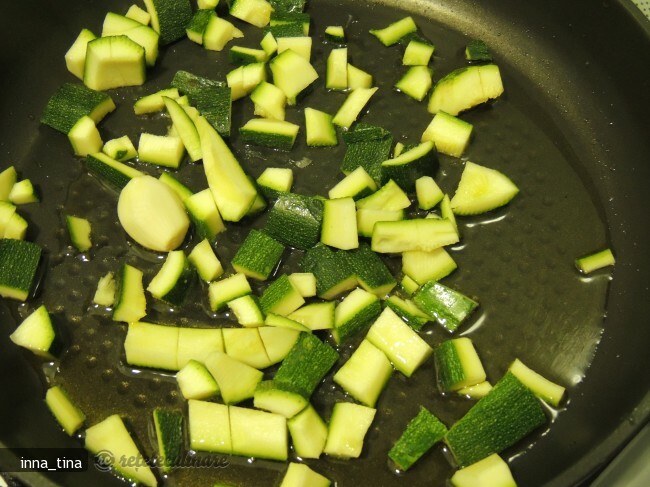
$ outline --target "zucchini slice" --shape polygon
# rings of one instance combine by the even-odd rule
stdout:
[[[83,80],[85,85],[90,88],[99,91],[122,87],[142,85],[146,79],[146,72],[145,49],[125,35],[113,35],[94,39],[88,43],[85,63]]]
[[[353,90],[348,96],[334,116],[332,123],[345,129],[349,129],[352,124],[356,121],[364,108],[378,89],[376,86],[371,88],[358,88]]]
[[[520,359],[516,359],[507,369],[514,375],[537,396],[552,406],[558,407],[564,396],[566,391],[564,387],[552,382],[528,367]]]
[[[116,105],[108,94],[90,88],[78,83],[64,83],[49,99],[40,120],[44,124],[49,126],[62,133],[67,134],[80,118],[87,115],[97,124],[109,113],[116,109]]]
[[[42,251],[39,245],[27,241],[16,239],[2,238],[0,241],[0,295],[4,297],[24,301],[27,299],[34,286],[37,272],[41,258]]]
[[[150,487],[156,487],[158,482],[148,465],[141,462],[136,466],[129,462],[112,461],[119,458],[135,459],[143,459],[142,455],[120,416],[115,414],[88,428],[85,433],[85,447],[92,453],[100,456],[100,460],[105,456],[104,460],[115,469],[116,473],[134,482]]]
[[[71,399],[65,390],[59,386],[53,386],[48,389],[45,396],[45,401],[48,407],[66,433],[71,436],[82,426],[86,419],[85,415]]]
[[[455,193],[450,203],[454,213],[458,215],[473,215],[487,212],[507,204],[518,194],[519,189],[509,178],[499,171],[467,161]]]
[[[328,455],[340,458],[358,458],[361,454],[363,447],[364,439],[374,419],[377,410],[366,406],[346,402],[337,402],[334,406],[331,418],[329,424],[329,431],[326,443],[323,451]]]
[[[180,390],[183,396],[186,400],[195,399],[208,399],[213,397],[220,391],[217,383],[207,369],[204,364],[196,360],[191,360],[179,370],[176,375],[176,379]]]
[[[55,356],[60,350],[61,344],[50,315],[44,305],[41,305],[23,320],[20,324],[9,337],[13,343],[20,346],[45,359],[53,360]]]
[[[183,431],[183,415],[181,411],[161,408],[155,408],[153,412],[154,430],[155,428],[159,456],[158,463],[163,473],[169,473],[175,466],[180,464],[184,440]]]
[[[343,343],[352,337],[368,328],[381,311],[381,305],[378,297],[363,289],[357,288],[350,293],[336,306],[335,313],[334,328],[332,334],[337,344]]]
[[[492,454],[481,460],[458,470],[450,479],[451,483],[454,487],[516,487],[517,485],[514,479],[507,463],[497,454]]]
[[[470,316],[479,305],[479,303],[459,292],[435,281],[429,281],[423,285],[413,296],[413,300],[420,309],[433,319],[437,320],[448,331],[453,332]]]
[[[374,407],[381,393],[391,376],[393,371],[392,365],[384,353],[367,340],[363,340],[347,361],[339,369],[332,379],[355,399],[367,407]]]
[[[456,157],[461,157],[469,143],[473,128],[473,125],[443,111],[439,111],[434,117],[422,135],[422,141],[430,141],[434,142],[437,151],[446,154]]]
[[[289,465],[280,485],[280,487],[297,487],[301,486],[320,487],[328,487],[331,485],[331,481],[327,478],[311,469],[306,464],[291,462]]]
[[[323,204],[323,215],[320,242],[335,248],[346,250],[354,249],[359,247],[355,203],[353,197],[343,197],[345,198],[329,199],[325,200]]]
[[[203,155],[203,164],[208,184],[213,194],[215,201],[223,219],[227,221],[239,221],[245,216],[258,195],[254,183],[250,180],[229,148],[218,133],[205,118],[199,117],[196,122],[201,141],[201,147]]]
[[[184,300],[193,283],[194,277],[194,270],[183,250],[178,250],[169,252],[161,268],[148,285],[147,290],[156,298],[174,305],[180,305]]]
[[[242,244],[233,258],[231,263],[235,271],[242,273],[254,279],[263,281],[268,279],[279,264],[285,250],[285,246],[264,232],[258,230],[252,229]]]
[[[225,404],[234,404],[253,397],[257,385],[262,379],[263,373],[253,367],[231,357],[222,352],[214,352],[205,359],[204,363],[209,372],[215,379],[219,387],[221,397]]]
[[[391,46],[407,35],[417,31],[417,26],[412,17],[408,16],[397,21],[381,29],[373,29],[369,32],[376,37],[384,46]]]
[[[480,359],[470,338],[464,337],[460,338],[444,341],[434,350],[434,360],[436,367],[437,382],[441,392],[447,392],[456,391],[460,389],[478,384],[486,380],[486,374]]]
[[[328,428],[326,424],[310,403],[302,411],[288,420],[287,424],[291,437],[294,450],[296,454],[302,458],[319,458],[323,451],[328,433]]]
[[[387,306],[370,328],[366,337],[370,342],[385,353],[395,368],[409,378],[431,354],[432,349],[414,330],[401,320],[401,318]]]
[[[274,377],[276,383],[300,394],[305,398],[309,398],[323,378],[339,358],[339,354],[329,345],[311,333],[300,333],[299,338],[281,364]]]
[[[442,111],[454,116],[461,112],[500,96],[504,90],[498,66],[494,64],[464,67],[453,71],[442,78],[434,85],[428,105],[428,111],[433,114]]]
[[[214,311],[220,311],[226,306],[228,302],[244,295],[252,293],[252,290],[245,275],[240,273],[237,273],[220,280],[211,282],[208,289],[210,308]]]
[[[576,259],[575,264],[577,269],[584,274],[588,274],[604,267],[615,265],[615,258],[610,248],[607,248]]]
[[[480,400],[459,420],[451,427],[444,440],[459,466],[468,466],[494,453],[498,453],[511,446],[539,427],[546,423],[547,419],[540,402],[536,396],[511,373],[507,372],[494,386],[486,396]]]
[[[70,215],[66,215],[65,218],[66,224],[71,241],[74,247],[81,252],[86,252],[92,248],[91,231],[91,227],[90,223],[87,219]]]
[[[448,430],[440,420],[424,407],[420,406],[418,414],[410,420],[401,436],[393,445],[388,454],[389,457],[401,471],[406,471],[429,450],[437,443],[443,439]]]
[[[148,13],[150,14],[151,26],[160,36],[160,45],[166,45],[180,39],[186,35],[186,27],[190,22],[193,16],[192,7],[189,0],[144,0],[144,4]]]

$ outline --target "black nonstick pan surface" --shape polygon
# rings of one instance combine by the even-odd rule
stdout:
[[[568,399],[543,429],[504,453],[520,486],[585,486],[648,420],[650,281],[650,233],[648,223],[650,168],[650,25],[629,1],[428,1],[372,2],[312,0],[307,7],[313,19],[314,63],[322,77],[304,103],[333,113],[345,95],[326,93],[323,83],[324,58],[330,47],[320,42],[326,25],[345,24],[351,39],[349,47],[353,63],[374,74],[380,90],[362,120],[388,128],[399,141],[415,143],[431,118],[425,107],[390,89],[401,73],[399,48],[385,48],[366,32],[412,14],[423,34],[435,44],[434,79],[465,63],[462,50],[469,39],[480,38],[487,43],[501,69],[506,91],[502,99],[461,116],[475,125],[475,135],[464,158],[504,171],[518,184],[522,193],[507,207],[479,217],[459,219],[462,243],[450,249],[460,268],[444,281],[481,301],[481,310],[463,331],[473,338],[493,383],[515,357],[568,388]],[[125,12],[131,2],[88,0],[57,2],[26,0],[0,6],[0,167],[13,164],[36,184],[43,201],[19,209],[31,224],[28,237],[46,249],[45,273],[35,297],[24,306],[5,300],[0,303],[0,444],[0,470],[6,469],[14,447],[80,447],[82,440],[65,436],[44,406],[43,397],[47,382],[63,384],[85,411],[90,425],[115,412],[124,415],[146,454],[155,452],[149,428],[150,409],[157,405],[182,408],[184,404],[171,377],[148,371],[137,373],[123,364],[124,325],[112,323],[107,313],[89,304],[98,278],[125,260],[141,265],[149,279],[162,260],[129,244],[118,224],[115,209],[117,196],[86,173],[82,162],[73,156],[66,138],[38,122],[49,95],[63,82],[75,80],[65,69],[63,55],[83,26],[99,34],[106,11]],[[362,458],[348,462],[326,459],[308,464],[341,485],[443,485],[454,471],[441,448],[435,449],[405,475],[396,475],[387,462],[386,451],[421,403],[450,425],[473,404],[465,398],[441,396],[435,389],[433,364],[429,361],[409,381],[395,374],[378,403],[378,418],[368,435]],[[167,86],[177,68],[221,80],[231,68],[224,54],[208,53],[186,40],[165,47],[145,86],[110,92],[119,108],[99,126],[105,140],[126,134],[135,141],[142,130],[161,134],[167,124],[161,117],[135,117],[130,109],[134,99]],[[255,177],[268,165],[294,168],[297,193],[324,194],[336,182],[344,145],[332,150],[310,149],[300,140],[292,153],[273,153],[244,146],[234,131],[230,142],[242,165]],[[71,344],[56,364],[46,366],[9,342],[8,335],[30,311],[43,302],[66,326]],[[218,481],[241,485],[276,485],[283,474],[285,464],[230,458],[228,467],[217,470],[185,470],[173,475],[168,485],[212,485]],[[225,318],[208,315],[198,286],[192,302],[181,311],[151,303],[147,319],[188,326],[221,324]],[[12,474],[27,485],[123,485],[119,480],[92,467],[84,474]],[[96,246],[87,259],[72,252],[61,219],[64,212],[84,214],[94,223]],[[584,278],[575,271],[572,259],[608,246],[616,253],[617,265]],[[251,226],[263,226],[263,218],[231,226],[219,243],[226,263]],[[461,160],[441,156],[438,180],[444,191],[453,192],[463,165]],[[328,404],[344,397],[327,377],[316,405],[327,419]],[[178,175],[195,191],[205,187],[201,167],[185,163]],[[239,101],[234,112],[234,127],[252,117],[252,105]],[[433,345],[449,337],[440,327],[429,325],[424,338]],[[254,46],[261,33],[242,25],[246,35],[242,44]],[[303,114],[296,108],[287,117],[299,122]],[[291,269],[297,258],[289,258],[282,269]]]

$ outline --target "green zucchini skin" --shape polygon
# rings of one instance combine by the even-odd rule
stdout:
[[[434,319],[450,332],[454,332],[473,312],[478,306],[477,302],[457,291],[441,284],[435,281],[429,281],[422,286],[414,295],[413,300],[418,307],[433,319]]]
[[[326,245],[320,244],[306,251],[300,263],[301,268],[305,272],[310,272],[314,274],[316,278],[316,286],[317,296],[326,299],[330,299],[346,291],[354,288],[358,282],[353,268],[348,253],[344,251],[334,251]]]
[[[304,304],[304,299],[290,281],[288,275],[284,274],[269,285],[264,291],[260,299],[260,307],[265,315],[271,313],[277,314],[285,316],[294,311]]]
[[[44,124],[49,126],[62,133],[67,134],[80,118],[86,115],[91,117],[97,124],[108,112],[115,110],[115,104],[108,94],[91,89],[80,83],[64,83],[49,99],[40,120]]]
[[[188,97],[191,105],[197,108],[199,111],[222,137],[229,137],[231,130],[231,113],[232,109],[231,94],[231,89],[224,83],[195,75],[187,71],[178,70],[172,79],[171,86],[176,88]]]
[[[153,417],[157,440],[161,470],[165,473],[169,473],[174,467],[180,463],[181,459],[183,444],[183,415],[181,411],[157,408],[153,412]]]
[[[389,269],[379,255],[372,251],[369,245],[362,243],[358,249],[348,251],[349,261],[360,285],[367,291],[381,297],[385,296],[394,288],[397,283]]]
[[[420,406],[418,414],[410,420],[400,438],[396,441],[388,452],[388,456],[397,466],[401,470],[406,471],[430,449],[444,438],[448,431],[447,427],[434,415],[424,407]]]
[[[283,245],[265,232],[253,229],[239,248],[232,261],[233,266],[237,272],[241,272],[251,277],[261,280],[265,280],[269,278],[278,265],[281,259],[285,249]]]
[[[391,149],[393,142],[393,137],[388,131],[383,128],[364,123],[360,123],[352,130],[344,134],[343,138],[347,146],[340,169],[346,174],[351,172],[359,166],[363,167],[378,185],[382,185],[385,181],[385,177],[383,173],[382,162],[389,158]]]
[[[152,27],[160,34],[159,42],[161,46],[169,44],[182,38],[186,35],[186,27],[191,22],[193,15],[192,7],[189,0],[143,0],[147,10],[150,14]]]
[[[301,333],[297,341],[280,366],[273,379],[280,386],[296,392],[304,397],[309,398],[325,375],[338,360],[339,354],[329,345],[311,333]]]
[[[40,246],[31,242],[25,240],[7,239],[0,239],[0,295],[24,301],[27,299],[34,286],[39,265],[42,253]]]
[[[511,373],[507,372],[494,386],[488,394],[480,400],[458,421],[450,429],[445,437],[445,441],[459,466],[468,466],[494,453],[498,453],[515,444],[536,429],[546,423],[547,419],[540,402],[534,394]]]
[[[313,247],[319,242],[323,215],[323,201],[317,198],[291,193],[279,193],[276,201],[269,213],[265,229],[270,236],[288,246],[305,250]]]

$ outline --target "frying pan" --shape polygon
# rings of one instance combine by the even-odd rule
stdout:
[[[467,158],[505,171],[523,190],[508,208],[485,217],[461,220],[461,230],[467,245],[452,249],[460,267],[448,282],[481,299],[483,309],[472,325],[472,332],[490,377],[496,380],[515,356],[568,388],[569,399],[546,428],[504,453],[520,486],[586,485],[647,422],[650,405],[648,392],[650,291],[647,210],[650,205],[650,141],[647,111],[650,106],[650,25],[629,1],[567,2],[560,0],[529,1],[409,0],[382,3],[313,0],[310,5],[319,33],[327,24],[342,23],[361,38],[364,31],[412,13],[423,33],[436,44],[435,78],[462,64],[462,48],[469,38],[484,39],[502,70],[506,92],[501,100],[463,115],[477,128]],[[47,249],[47,271],[34,302],[46,302],[51,311],[66,319],[73,345],[60,361],[61,377],[13,345],[6,337],[31,307],[7,302],[0,303],[0,367],[1,403],[0,440],[5,447],[79,447],[80,440],[63,435],[42,402],[47,377],[62,380],[94,423],[113,411],[127,415],[145,452],[153,452],[145,418],[147,409],[158,403],[182,407],[170,378],[151,373],[141,380],[120,363],[124,329],[89,307],[89,295],[98,277],[128,256],[156,264],[156,257],[137,253],[119,233],[112,210],[116,197],[87,175],[63,138],[37,121],[49,96],[62,82],[72,80],[63,63],[63,54],[83,26],[98,32],[105,11],[124,12],[131,2],[91,0],[52,2],[28,0],[3,4],[0,20],[0,101],[0,151],[3,166],[15,163],[21,174],[37,183],[43,203],[21,209],[31,223],[29,236]],[[380,418],[369,434],[363,458],[349,462],[323,460],[313,466],[342,485],[442,485],[454,470],[438,448],[401,478],[390,471],[385,453],[419,404],[427,405],[449,423],[470,407],[466,399],[440,396],[435,390],[430,363],[409,382],[394,376],[379,403]],[[164,127],[164,121],[134,119],[127,108],[134,98],[166,86],[177,68],[219,78],[229,68],[185,41],[167,48],[145,87],[117,91],[113,99],[128,106],[112,114],[101,127],[111,137]],[[246,169],[256,176],[263,164],[295,166],[302,156],[312,163],[308,172],[298,173],[296,191],[323,194],[323,186],[332,185],[342,147],[324,155],[299,145],[295,154],[265,154],[243,146],[234,133],[231,141]],[[385,126],[401,140],[414,142],[430,118],[422,106],[391,94],[372,103],[364,121]],[[283,466],[269,462],[232,459],[230,466],[219,472],[199,472],[192,485],[210,484],[218,478],[244,485],[270,485],[281,477]],[[60,224],[62,210],[91,214],[98,234],[98,252],[87,263],[71,252]],[[389,88],[399,74],[398,56],[369,37],[350,48],[354,62],[372,72]],[[27,485],[123,485],[117,479],[90,467],[86,474],[17,474]],[[570,267],[574,257],[611,245],[618,259],[614,270],[583,279]],[[440,179],[444,190],[452,192],[462,165],[442,156]],[[245,233],[243,226],[234,225],[222,244],[226,258]],[[313,103],[334,111],[343,98],[314,96]],[[187,168],[184,176],[199,190],[200,168]],[[425,336],[432,344],[446,338],[444,332],[434,327]],[[249,107],[235,113],[235,125],[252,114]],[[153,307],[151,319],[164,319],[168,310]],[[340,400],[327,378],[325,395]],[[6,465],[13,452],[3,448],[0,465]],[[189,485],[184,471],[177,485]],[[187,311],[201,316],[200,304]]]

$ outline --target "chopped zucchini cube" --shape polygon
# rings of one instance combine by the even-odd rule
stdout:
[[[517,359],[510,365],[508,370],[514,375],[537,396],[552,406],[557,407],[560,403],[566,392],[565,388],[557,384],[552,382],[528,367],[520,359]]]
[[[217,382],[220,394],[225,404],[234,404],[253,397],[257,385],[262,379],[264,373],[244,363],[229,356],[222,352],[214,352],[205,359],[204,365]]]
[[[190,447],[195,450],[227,454],[232,454],[232,443],[230,421],[229,406],[222,404],[192,399],[188,400],[188,432]]]
[[[438,111],[422,135],[422,141],[433,141],[438,152],[457,157],[461,157],[470,141],[473,125],[443,111]]]
[[[425,408],[420,406],[419,412],[407,425],[404,431],[398,440],[393,445],[388,454],[389,458],[395,463],[400,470],[406,471],[430,449],[437,443],[443,439],[448,430],[442,422]]]
[[[95,455],[106,455],[111,459],[128,458],[139,459],[143,457],[122,419],[119,415],[115,414],[86,429],[85,436],[85,448]],[[159,483],[148,465],[142,464],[135,466],[130,462],[112,462],[111,466],[115,469],[116,473],[135,483],[139,483],[148,487],[156,487]]]
[[[278,414],[290,419],[304,409],[309,403],[308,399],[298,393],[283,385],[272,380],[263,381],[258,384],[254,394],[254,407]]]
[[[285,248],[282,244],[266,233],[258,230],[252,229],[243,243],[239,248],[232,261],[232,265],[236,271],[242,273],[251,278],[264,281],[269,278],[272,273],[277,267],[283,255]]]
[[[64,389],[59,386],[53,386],[46,391],[45,402],[52,413],[68,435],[73,435],[85,422],[86,416],[72,400]]]
[[[50,315],[44,305],[41,305],[23,320],[20,324],[9,337],[12,342],[32,352],[37,355],[47,359],[52,359],[57,352],[56,331],[52,321]]]
[[[7,238],[2,238],[0,241],[0,295],[4,297],[24,301],[28,298],[33,287],[41,257],[41,248],[36,244],[23,240]],[[11,212],[11,216],[16,215],[15,210]],[[7,234],[7,228],[5,228],[3,233]]]
[[[331,329],[334,327],[334,316],[336,303],[332,301],[310,303],[305,305],[288,315],[289,318],[305,326],[310,330]]]
[[[283,274],[266,288],[261,297],[260,302],[262,309],[265,314],[272,313],[277,314],[282,316],[286,316],[300,307],[305,301],[301,294],[297,291],[287,275]]]
[[[343,343],[352,337],[366,329],[375,319],[381,311],[381,305],[378,297],[358,287],[345,297],[337,306],[335,310],[335,326],[332,334],[337,344]]]
[[[348,253],[350,263],[359,283],[363,289],[379,297],[384,297],[394,288],[396,282],[393,276],[381,257],[371,250],[370,246],[364,243],[357,249],[353,250]]]
[[[143,322],[129,322],[124,347],[127,364],[159,369],[175,371],[179,370],[178,359],[179,327]]]
[[[286,245],[300,249],[309,249],[319,242],[321,231],[321,225],[323,217],[323,201],[317,198],[290,193],[283,193],[278,195],[277,200],[271,209],[269,213],[265,229],[269,235]]]
[[[343,251],[336,252],[327,246],[322,244],[311,248],[305,252],[300,264],[303,271],[312,273],[316,276],[317,295],[324,299],[331,299],[346,291],[350,290],[357,286],[358,281],[347,253]]]
[[[480,359],[471,340],[465,336],[457,339],[448,340],[441,343],[434,351],[434,360],[436,367],[436,371],[438,386],[442,392],[447,392],[456,391],[460,389],[478,384],[486,380],[486,374]]]
[[[405,36],[414,32],[418,29],[412,17],[408,16],[397,21],[381,29],[374,29],[370,30],[370,33],[379,39],[382,44],[386,46],[390,46],[396,43]]]
[[[396,369],[409,378],[415,371],[432,353],[432,349],[414,330],[401,320],[399,316],[389,308],[385,308],[370,328],[366,337],[371,343],[384,352]]]
[[[338,384],[349,394],[364,405],[370,407],[374,407],[378,398],[391,376],[393,371],[392,365],[384,353],[367,340],[363,340],[347,361],[334,375],[333,380]]]
[[[263,458],[284,461],[288,458],[288,438],[286,418],[278,414],[253,409],[234,406],[229,407],[230,426],[233,454],[248,457]]]
[[[454,332],[473,312],[478,307],[479,303],[457,291],[441,284],[435,281],[429,281],[422,286],[413,297],[413,300],[418,307],[430,317],[435,320],[450,332]]]
[[[323,378],[339,358],[339,354],[329,345],[310,333],[301,333],[297,341],[283,361],[274,377],[276,383],[300,394],[304,397],[309,398]]]
[[[372,235],[371,247],[375,252],[386,253],[404,252],[414,250],[431,251],[438,248],[458,242],[459,238],[455,227],[448,219],[411,219],[400,221],[380,221],[375,224]]]
[[[177,372],[176,377],[177,382],[183,396],[186,400],[195,399],[208,399],[213,397],[220,391],[217,383],[207,369],[204,364],[195,360],[191,360]]]
[[[459,420],[451,427],[444,439],[459,467],[470,465],[494,453],[498,453],[511,446],[545,423],[547,419],[540,402],[536,396],[511,373],[507,372],[495,385],[486,396],[480,400]]]
[[[323,202],[323,215],[320,241],[324,244],[340,249],[347,250],[358,248],[359,244],[358,234],[356,224],[356,206],[353,197],[344,197],[346,198],[328,199]]]
[[[298,125],[282,120],[277,120],[261,118],[256,118],[248,121],[239,129],[240,135],[244,143],[284,150],[291,150],[295,142],[299,129]]]
[[[183,415],[181,411],[161,408],[154,408],[153,413],[154,427],[156,434],[159,458],[159,463],[162,472],[169,473],[174,467],[180,463],[184,440],[183,431]]]
[[[429,322],[430,318],[416,306],[414,302],[408,299],[403,299],[395,295],[391,295],[385,302],[387,307],[389,307],[408,324],[412,328],[417,331],[419,331],[423,328],[425,324]]]
[[[195,246],[188,256],[188,259],[195,268],[202,279],[207,282],[213,281],[222,275],[224,271],[222,264],[216,255],[208,239],[203,239],[200,243]]]
[[[327,478],[311,469],[305,464],[292,462],[291,461],[279,487],[328,487],[331,485],[331,481]]]
[[[224,349],[228,356],[256,369],[263,369],[269,367],[272,363],[261,336],[259,332],[259,327],[241,328],[239,327],[223,328]]]
[[[213,311],[220,311],[226,306],[228,302],[244,295],[251,294],[252,290],[244,274],[237,273],[218,281],[214,281],[210,283],[208,292],[209,296],[210,306]]]
[[[326,424],[310,403],[302,411],[288,420],[287,424],[291,437],[294,450],[296,454],[302,458],[319,458],[323,451],[328,433],[328,428]]]
[[[376,412],[375,409],[353,403],[341,402],[337,402],[334,406],[331,418],[329,424],[329,431],[324,450],[325,454],[341,458],[358,458],[361,454],[363,447],[364,438],[372,423]]]
[[[413,279],[416,283],[421,285],[431,281],[438,281],[451,273],[457,268],[457,264],[448,252],[442,247],[429,251],[425,251],[415,250],[402,252],[402,269],[403,273]]]
[[[454,487],[516,487],[517,485],[514,479],[507,463],[497,454],[492,454],[481,460],[458,470],[450,479],[451,483]]]
[[[164,263],[157,273],[148,285],[147,289],[153,296],[170,304],[179,305],[183,302],[193,283],[195,274],[193,269],[183,250],[176,250],[168,253]]]
[[[84,84],[89,88],[100,91],[127,86],[138,86],[143,84],[146,79],[145,49],[125,35],[116,35],[94,39],[88,43],[83,78]]]

